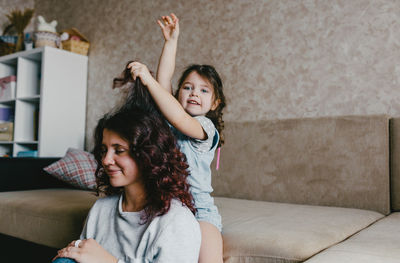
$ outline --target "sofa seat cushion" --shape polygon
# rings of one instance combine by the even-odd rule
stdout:
[[[215,202],[221,213],[223,225],[224,259],[226,263],[290,262],[301,262],[321,251],[345,239],[383,217],[380,213],[372,211],[346,208],[327,207],[256,201],[219,197],[215,197]]]
[[[368,227],[347,240],[332,247],[311,258],[307,263],[334,263],[338,262],[365,263],[380,263],[396,263],[400,262],[400,213],[394,213]]]
[[[61,248],[67,245],[70,241],[79,237],[86,217],[91,207],[97,198],[91,191],[68,189],[42,189],[40,190],[35,190],[4,192],[0,192],[0,233],[19,238],[39,244],[57,248]]]

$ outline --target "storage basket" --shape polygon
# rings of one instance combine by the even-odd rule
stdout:
[[[66,41],[62,41],[62,48],[69,51],[83,55],[87,55],[88,53],[89,45],[91,45],[87,42],[76,40],[68,40]]]
[[[12,141],[13,139],[13,122],[7,122],[3,123],[0,123],[0,141]]]
[[[14,109],[9,106],[1,106],[1,103],[0,106],[0,123],[8,122],[12,121],[14,117],[12,116],[14,115],[13,110]]]
[[[0,101],[10,100],[15,98],[16,86],[16,77],[15,75],[11,75],[6,77],[0,78]]]
[[[11,36],[5,35],[7,36],[0,36],[0,40],[6,43],[7,43],[11,44],[16,45],[18,38],[18,36]]]
[[[6,41],[2,38],[0,38],[0,56],[2,56],[10,54],[14,52],[15,52],[15,46],[17,46],[13,43],[9,43],[11,42]]]
[[[89,48],[90,44],[87,38],[83,35],[75,28],[71,28],[71,29],[64,30],[62,31],[68,33],[70,37],[73,36],[77,36],[82,40],[71,39],[67,39],[69,40],[62,41],[62,48],[69,51],[83,55],[87,55],[88,53]]]

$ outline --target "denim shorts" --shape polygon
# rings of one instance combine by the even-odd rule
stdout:
[[[195,206],[197,210],[196,217],[197,221],[204,221],[213,224],[221,233],[222,229],[221,217],[218,211],[218,208],[215,206],[213,197],[209,196],[211,195],[207,193],[199,193],[201,194],[192,193],[195,202]]]

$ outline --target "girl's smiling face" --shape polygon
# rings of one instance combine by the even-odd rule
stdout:
[[[139,168],[136,162],[130,153],[128,141],[124,139],[115,132],[107,129],[103,129],[102,152],[102,164],[106,173],[110,179],[110,184],[114,187],[127,187],[133,185],[143,187],[142,176],[139,170]]]
[[[219,103],[215,100],[214,89],[211,83],[206,79],[200,76],[196,71],[192,71],[183,82],[179,90],[178,96],[178,100],[187,113],[188,113],[192,116],[198,116],[205,115],[211,110],[215,110]]]

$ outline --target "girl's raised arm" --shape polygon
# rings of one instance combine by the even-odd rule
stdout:
[[[172,93],[172,83],[171,85],[172,78],[175,68],[175,62],[177,49],[177,45],[179,33],[179,20],[175,14],[171,13],[171,16],[162,16],[162,21],[158,20],[156,21],[160,27],[163,34],[165,40],[161,55],[159,61],[156,78],[162,88],[166,89],[168,92]]]
[[[139,77],[144,85],[148,88],[149,92],[164,116],[169,122],[172,125],[181,132],[186,135],[192,138],[199,139],[206,139],[207,136],[199,122],[185,111],[182,106],[171,93],[164,89],[151,75],[149,71],[145,65],[138,62],[133,62],[128,65],[128,68],[130,68],[133,78]]]

